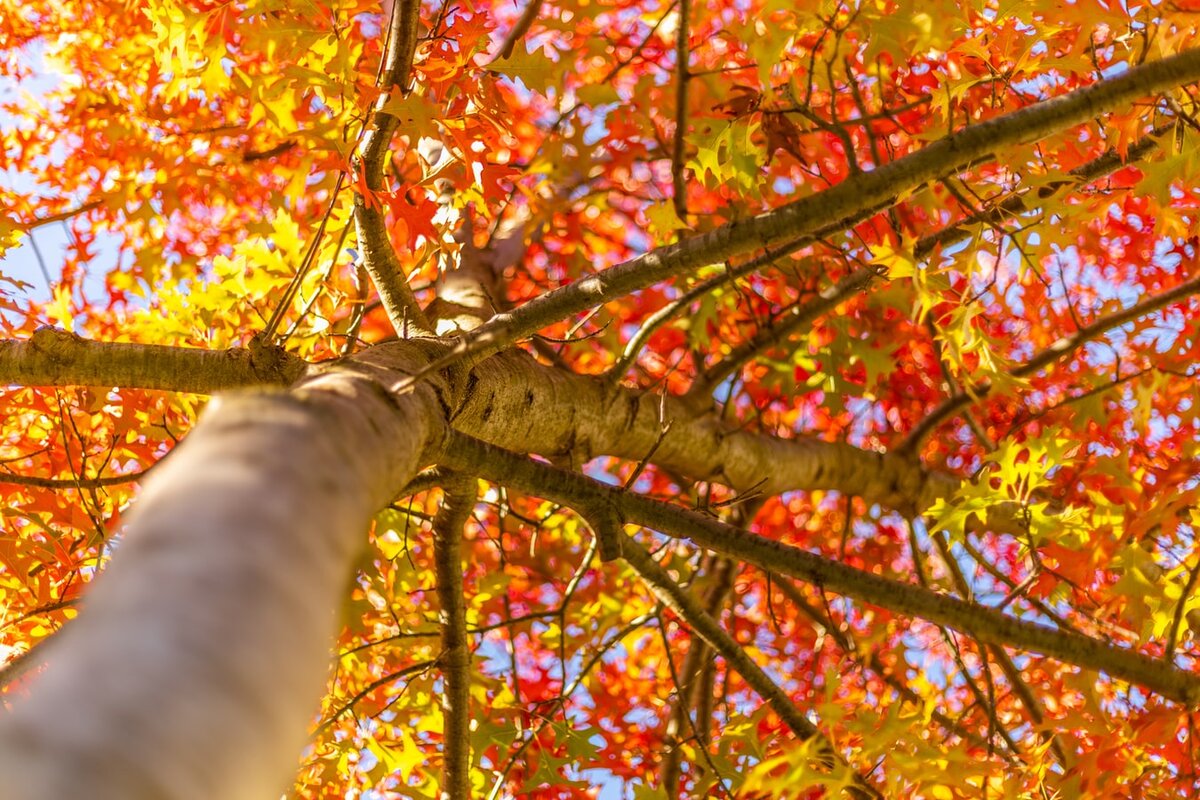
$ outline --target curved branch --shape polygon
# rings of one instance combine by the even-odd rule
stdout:
[[[395,0],[388,28],[384,57],[377,84],[383,90],[371,114],[369,124],[358,145],[356,157],[367,194],[381,190],[391,141],[400,124],[398,118],[385,109],[392,92],[396,87],[406,94],[417,42],[420,7],[420,0]],[[407,338],[410,333],[428,333],[430,327],[407,282],[405,273],[389,237],[384,215],[374,198],[356,190],[353,215],[364,268],[372,279],[389,320],[400,337]]]
[[[803,237],[770,250],[746,262],[733,267],[727,266],[725,271],[698,283],[645,319],[637,331],[628,341],[621,355],[607,371],[607,375],[614,381],[619,381],[627,370],[636,360],[641,349],[655,331],[677,313],[704,295],[742,276],[767,266],[812,242],[812,237]]]
[[[362,250],[362,266],[370,276],[379,294],[380,301],[396,333],[403,339],[415,334],[426,334],[430,332],[430,326],[407,281],[405,271],[390,240],[383,212],[377,207],[372,205],[361,195],[355,195],[353,214],[358,242]]]
[[[368,684],[336,709],[318,726],[313,735],[318,736],[335,724],[340,717],[354,708],[354,706],[372,692],[381,687],[405,677],[429,670],[436,666],[436,661],[426,660],[409,665],[384,675]]]

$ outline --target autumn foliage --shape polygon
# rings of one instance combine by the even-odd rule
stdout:
[[[556,376],[589,376],[594,396],[660,410],[656,441],[622,452],[620,421],[579,419],[614,441],[534,433],[551,415],[530,391],[519,455],[678,506],[905,587],[921,587],[1145,659],[1183,690],[1079,661],[869,596],[829,590],[617,517],[616,533],[569,497],[496,476],[423,474],[375,517],[346,590],[327,694],[313,714],[292,797],[437,797],[449,768],[445,629],[458,626],[470,649],[468,779],[475,797],[668,797],[1171,798],[1195,795],[1200,613],[1198,329],[1200,157],[1196,3],[692,0],[425,0],[410,63],[387,67],[407,17],[389,3],[172,0],[0,1],[0,336],[0,497],[0,656],[6,705],[36,691],[43,646],[85,606],[89,582],[122,553],[124,516],[136,513],[139,483],[184,439],[214,390],[297,379],[304,365],[361,355],[380,343],[439,336],[466,351],[434,366],[468,386],[462,420],[490,417],[472,403],[466,369],[499,350],[521,348]],[[857,185],[958,133],[1120,80],[1136,81],[1159,63],[1184,64],[1129,100],[1097,105],[956,160],[856,208]],[[100,361],[86,379],[61,353],[81,340],[224,351],[254,372],[218,380],[181,371],[127,386]],[[488,319],[676,241],[691,248],[688,265],[519,328]],[[814,214],[844,184],[849,211],[800,232],[749,234],[724,250],[721,237],[766,228],[772,211],[812,196]],[[451,581],[430,531],[448,517],[462,523],[462,618],[445,611]],[[740,435],[774,468],[753,474],[721,449]],[[793,470],[775,444],[815,447],[829,469]],[[626,533],[653,555],[603,552]],[[769,699],[737,658],[746,658],[780,693]],[[718,642],[698,629],[698,609],[728,634]],[[695,603],[671,601],[653,571]],[[448,513],[446,485],[458,486],[460,514]],[[371,134],[382,137],[381,162],[365,156]],[[18,358],[50,365],[27,380]]]

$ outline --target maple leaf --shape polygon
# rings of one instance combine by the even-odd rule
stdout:
[[[519,81],[529,90],[543,94],[547,94],[550,88],[558,85],[565,65],[561,59],[555,60],[551,58],[541,49],[530,51],[517,48],[508,57],[493,62],[488,68],[491,72]]]
[[[214,798],[289,792],[298,797],[762,797],[1192,797],[1200,592],[1198,175],[1189,85],[1200,82],[1200,37],[1187,5],[886,0],[812,5],[785,0],[352,3],[7,0],[0,14],[0,377],[0,694],[0,767],[12,798],[195,794],[198,769]]]

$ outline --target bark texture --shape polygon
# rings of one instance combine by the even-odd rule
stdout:
[[[439,401],[430,385],[402,397],[390,396],[360,372],[338,370],[309,379],[292,392],[262,390],[223,397],[212,404],[193,433],[148,484],[111,566],[88,594],[81,615],[48,645],[49,668],[0,721],[0,797],[24,800],[255,799],[277,796],[284,790],[325,682],[338,601],[371,515],[436,452],[441,440]]]

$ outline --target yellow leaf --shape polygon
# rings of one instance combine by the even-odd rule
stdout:
[[[53,300],[45,307],[47,319],[53,324],[69,332],[74,332],[74,315],[71,309],[72,303],[72,295],[70,287],[60,284],[53,287]]]
[[[893,280],[905,277],[911,277],[916,274],[917,265],[910,248],[905,248],[902,243],[901,249],[894,249],[887,245],[872,245],[870,248],[872,256],[870,263],[884,267],[887,271],[888,278]]]

